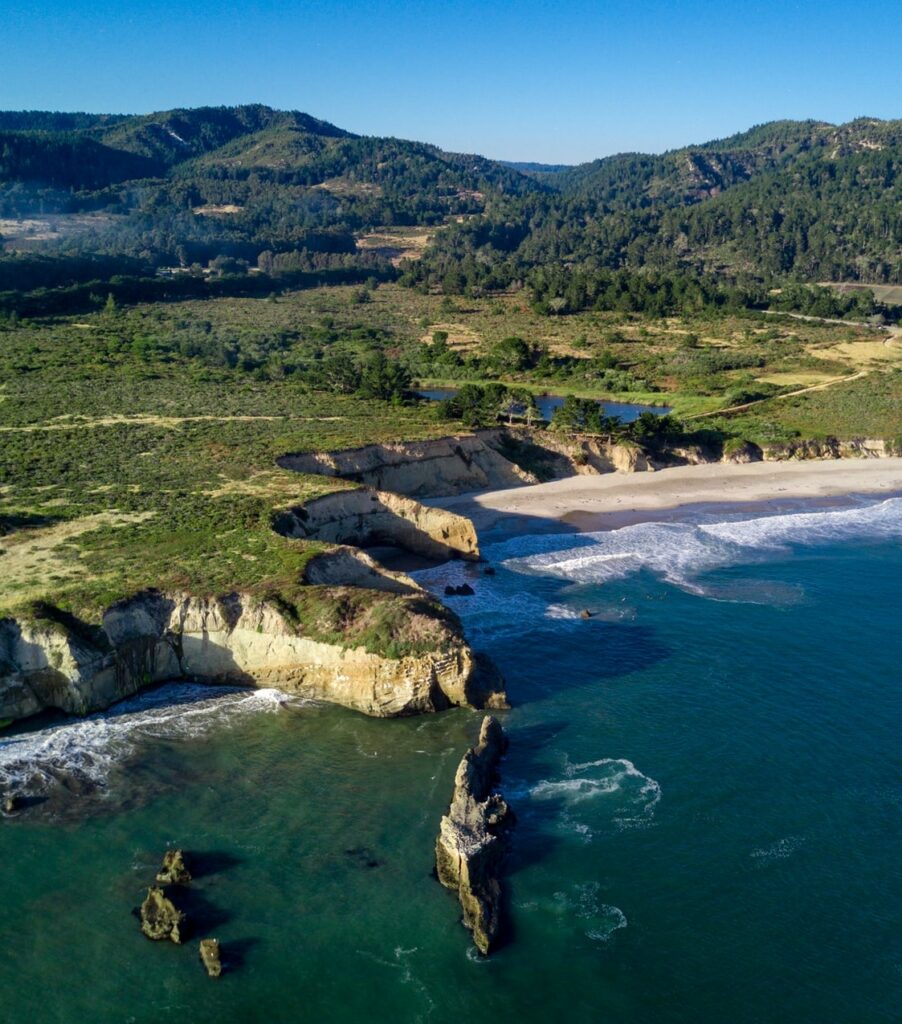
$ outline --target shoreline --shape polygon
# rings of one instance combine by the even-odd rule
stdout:
[[[891,496],[902,494],[902,456],[876,460],[836,460],[734,464],[717,463],[661,469],[653,472],[580,475],[540,484],[429,500],[427,504],[470,517],[481,539],[496,540],[508,535],[548,532],[585,532],[617,529],[640,522],[675,518],[723,510],[757,512],[793,511],[791,505],[803,500],[806,507],[840,507],[854,504],[856,497]]]

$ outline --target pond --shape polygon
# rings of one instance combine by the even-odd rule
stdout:
[[[624,423],[634,422],[643,412],[650,412],[656,415],[666,415],[672,411],[672,407],[661,405],[647,405],[606,401],[599,401],[605,415],[619,420]],[[544,394],[535,396],[540,415],[545,421],[550,421],[553,411],[564,404],[565,396]],[[415,393],[420,397],[433,401],[440,401],[453,397],[458,393],[457,389],[425,389]]]

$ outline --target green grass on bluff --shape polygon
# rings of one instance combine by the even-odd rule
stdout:
[[[335,449],[382,441],[440,436],[460,427],[437,419],[433,406],[390,403],[310,390],[303,382],[306,371],[327,355],[380,353],[417,369],[435,330],[466,339],[468,352],[483,356],[506,337],[518,336],[550,352],[543,371],[493,372],[498,379],[536,390],[672,404],[680,416],[727,407],[737,393],[764,385],[781,393],[807,377],[828,379],[861,369],[860,346],[878,347],[864,378],[792,399],[770,399],[738,419],[705,422],[709,428],[763,442],[795,436],[901,436],[902,352],[863,328],[751,316],[652,319],[626,314],[538,315],[515,293],[475,299],[425,295],[395,286],[382,286],[361,305],[359,288],[324,288],[267,299],[229,299],[176,303],[0,327],[0,614],[41,599],[93,615],[110,601],[145,587],[182,587],[196,593],[291,588],[315,546],[282,538],[270,529],[272,510],[345,485],[336,480],[281,471],[274,460],[286,452]],[[588,371],[600,359],[619,366],[617,379],[642,382],[641,389],[613,391]],[[456,387],[477,377],[465,364],[438,379]]]

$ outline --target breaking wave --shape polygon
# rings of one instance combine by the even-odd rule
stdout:
[[[177,740],[194,738],[250,715],[279,710],[288,697],[277,689],[244,690],[231,687],[216,687],[176,682],[121,702],[110,709],[84,718],[72,718],[36,731],[26,732],[0,740],[0,790],[10,790],[30,795],[45,793],[59,787],[85,794],[105,790],[111,773],[138,753],[139,746],[149,740]]]
[[[620,828],[642,827],[651,823],[656,808],[661,798],[661,788],[658,782],[640,771],[628,759],[604,758],[595,761],[566,765],[563,778],[541,780],[529,787],[528,794],[532,801],[555,801],[563,804],[562,821],[571,831],[575,831],[587,841],[592,838],[591,825],[573,819],[573,812],[589,801],[603,800],[612,820]]]
[[[487,556],[502,560],[504,568],[513,572],[552,576],[580,584],[602,584],[646,570],[682,588],[701,593],[710,592],[695,582],[700,575],[725,566],[755,562],[798,546],[810,546],[857,540],[878,541],[902,537],[902,497],[839,510],[734,518],[717,522],[646,522],[614,530],[567,537],[555,536],[516,539],[487,549]],[[736,587],[724,595],[739,600],[772,600],[774,595],[768,587],[760,593]],[[715,589],[709,596],[720,596]]]

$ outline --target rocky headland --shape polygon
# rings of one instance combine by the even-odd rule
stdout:
[[[300,586],[290,596],[283,593],[261,597],[244,593],[199,597],[181,593],[144,592],[109,606],[98,623],[86,623],[46,608],[37,617],[0,619],[0,718],[20,719],[49,708],[80,714],[106,707],[148,685],[177,678],[211,683],[277,687],[293,694],[333,702],[369,715],[388,717],[436,711],[452,706],[505,706],[497,679],[487,679],[453,615],[423,593],[399,594],[363,588]]]

